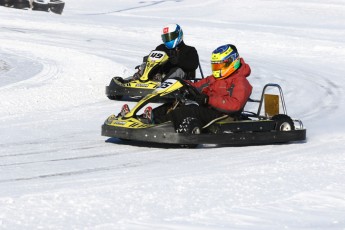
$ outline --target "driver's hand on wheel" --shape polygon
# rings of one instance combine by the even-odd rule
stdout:
[[[207,105],[209,100],[209,96],[205,94],[201,94],[203,93],[196,95],[194,99],[200,106],[205,105]]]

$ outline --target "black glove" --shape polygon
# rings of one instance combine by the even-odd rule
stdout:
[[[194,99],[200,106],[207,105],[209,100],[209,96],[205,94],[200,94],[196,95]]]
[[[132,77],[133,80],[136,80],[140,79],[141,75],[139,71],[135,73],[134,74]]]

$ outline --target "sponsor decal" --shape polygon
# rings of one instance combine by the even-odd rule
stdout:
[[[165,27],[164,29],[163,27],[163,34],[165,34],[169,32],[169,27]]]
[[[118,125],[125,125],[127,123],[124,121],[115,121],[114,123]]]
[[[149,84],[144,84],[140,83],[142,84],[136,84],[135,87],[145,87],[145,88],[149,87]]]

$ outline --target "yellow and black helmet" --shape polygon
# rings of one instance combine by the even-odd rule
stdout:
[[[239,68],[241,64],[240,61],[240,57],[238,53],[237,49],[234,45],[228,44],[219,47],[212,52],[211,61],[211,65],[213,76],[218,79],[223,79],[229,76]]]

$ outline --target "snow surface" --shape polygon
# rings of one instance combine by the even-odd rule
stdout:
[[[116,0],[68,0],[62,15],[49,13],[0,7],[0,229],[204,229],[263,229],[345,229],[345,121],[345,77],[345,2],[341,0],[292,0],[288,1],[270,0],[244,0],[238,1],[200,0]],[[193,149],[181,149],[156,145],[123,142],[100,136],[101,126],[108,115],[118,113],[123,102],[108,101],[103,90],[113,76],[129,76],[145,55],[160,43],[160,33],[165,24],[177,22],[182,26],[186,43],[197,47],[204,73],[210,74],[209,58],[212,50],[223,44],[232,43],[237,46],[241,55],[252,67],[251,81],[254,86],[253,98],[257,98],[264,84],[271,82],[280,84],[284,90],[288,113],[293,117],[302,119],[307,130],[307,143],[242,147],[214,146],[206,145]]]

